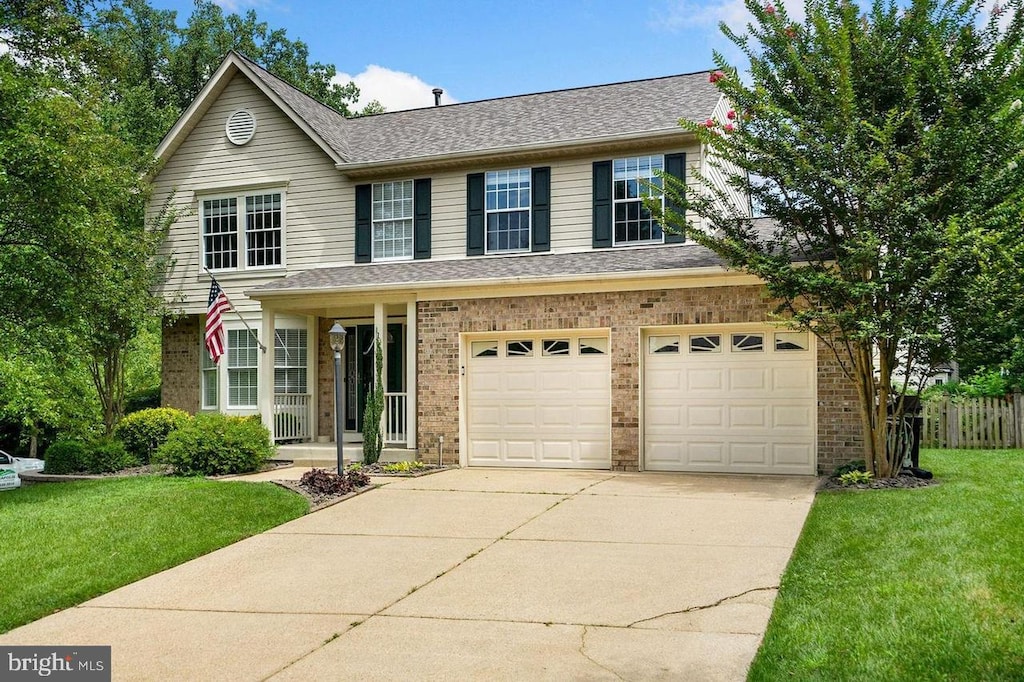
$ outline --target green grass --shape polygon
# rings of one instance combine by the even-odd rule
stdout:
[[[920,461],[941,479],[941,485],[919,490],[819,493],[787,571],[761,648],[750,671],[749,680],[1024,680],[1024,451],[924,451]]]
[[[145,477],[33,485],[0,494],[0,633],[250,536],[304,514],[309,506],[303,497],[270,484]]]

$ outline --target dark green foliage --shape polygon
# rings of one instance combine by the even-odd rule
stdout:
[[[124,409],[126,416],[142,410],[159,408],[161,400],[161,386],[142,388],[125,395],[125,407]]]
[[[358,470],[349,470],[340,474],[314,468],[302,475],[298,485],[313,494],[326,495],[343,495],[369,485],[370,481],[367,475]]]
[[[138,459],[126,451],[123,443],[114,439],[99,439],[88,444],[85,451],[84,468],[87,473],[96,474],[115,472],[130,467],[136,466],[140,463]]]
[[[157,408],[138,411],[127,416],[120,421],[114,435],[122,441],[127,451],[136,457],[142,464],[148,464],[157,448],[165,442],[169,434],[190,422],[193,418],[184,411],[172,408]]]
[[[85,470],[88,447],[85,443],[75,440],[62,440],[55,442],[48,447],[45,453],[45,473],[59,475],[80,472]]]
[[[165,442],[156,451],[152,461],[172,466],[175,474],[182,476],[236,474],[256,471],[265,461],[274,455],[275,449],[271,443],[269,431],[255,418],[226,416],[218,413],[197,414],[193,420],[170,434]]]
[[[363,463],[368,465],[376,463],[379,459],[383,446],[383,435],[381,431],[381,421],[385,408],[385,404],[383,372],[383,351],[380,336],[376,333],[374,346],[375,354],[375,377],[372,389],[367,396],[364,409],[363,432]]]
[[[837,478],[847,473],[857,471],[862,472],[866,471],[866,466],[863,460],[855,460],[836,467],[832,474],[832,476]]]

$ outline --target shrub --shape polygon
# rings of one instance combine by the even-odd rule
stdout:
[[[94,474],[107,473],[138,465],[140,461],[126,450],[124,444],[117,440],[106,439],[92,442],[86,446],[85,453],[84,467],[87,472]]]
[[[313,494],[328,495],[339,495],[346,494],[362,487],[369,485],[370,481],[367,475],[358,470],[350,470],[341,474],[314,468],[307,472],[300,478],[299,486]]]
[[[157,386],[140,389],[134,391],[125,397],[125,414],[131,414],[142,410],[160,407],[161,399],[161,388],[158,384]]]
[[[172,408],[157,408],[141,410],[128,415],[122,419],[114,433],[124,444],[126,450],[144,464],[148,464],[157,448],[165,442],[169,434],[190,422],[192,417],[184,411]]]
[[[273,456],[275,449],[270,440],[270,433],[259,420],[246,417],[233,417],[215,413],[198,415],[180,428],[172,432],[154,454],[153,461],[170,465],[176,474],[184,476],[234,474],[256,471],[263,462]]]
[[[854,460],[839,466],[833,471],[833,477],[838,478],[849,472],[855,471],[866,472],[866,464],[864,460]]]
[[[45,453],[45,473],[52,474],[65,474],[81,472],[85,471],[86,464],[87,448],[86,444],[77,440],[58,440],[48,447]]]
[[[391,473],[402,473],[419,471],[427,467],[426,463],[417,460],[415,461],[406,461],[392,462],[384,464],[381,467],[384,472]]]

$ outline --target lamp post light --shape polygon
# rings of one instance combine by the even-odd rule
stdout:
[[[341,374],[342,352],[345,346],[347,331],[337,319],[329,332],[329,343],[334,352],[335,415],[337,470],[339,475],[343,473],[343,444],[344,428],[343,423],[344,401]]]

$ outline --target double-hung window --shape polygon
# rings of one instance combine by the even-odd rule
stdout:
[[[255,334],[246,329],[231,329],[227,331],[228,339],[227,355],[228,359],[228,408],[258,408],[258,368],[259,348]]]
[[[521,169],[486,172],[485,177],[486,253],[501,253],[531,250],[531,169]]]
[[[213,362],[205,345],[201,344],[200,355],[201,353],[201,409],[206,410],[214,410],[218,408],[219,404],[218,398],[219,394],[219,377],[217,365]]]
[[[660,155],[615,159],[612,164],[613,198],[614,221],[613,225],[614,245],[657,243],[663,242],[663,232],[661,227],[644,204],[644,199],[651,197],[663,202],[662,179],[655,175],[655,171],[664,171],[664,157]]]
[[[274,390],[275,394],[307,394],[307,331],[303,329],[278,329],[275,333],[275,383]]]
[[[279,192],[247,193],[204,199],[200,202],[203,258],[204,265],[211,270],[226,270],[283,266],[283,241],[284,224],[283,193]]]
[[[410,180],[374,183],[372,189],[372,257],[374,261],[413,259],[414,209],[414,182]]]

